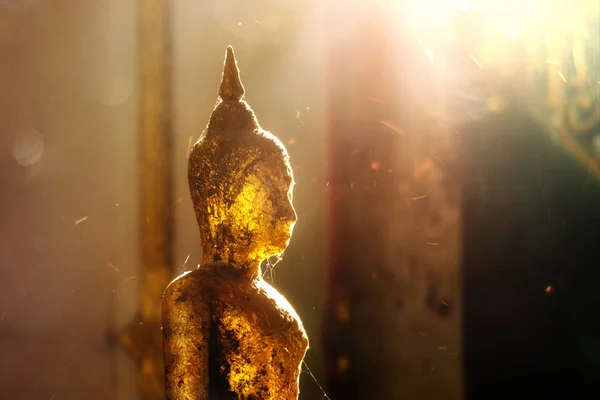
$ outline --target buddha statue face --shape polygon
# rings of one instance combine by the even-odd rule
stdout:
[[[289,243],[296,216],[292,203],[293,176],[286,155],[276,139],[265,132],[249,132],[244,139],[226,143],[218,138],[206,137],[195,146],[190,156],[189,182],[197,219],[200,226],[201,236],[205,251],[214,261],[223,261],[241,265],[246,261],[260,261],[283,252]],[[219,147],[229,149],[228,155],[219,150]]]
[[[282,162],[282,158],[274,155],[252,163],[241,173],[229,208],[227,204],[220,204],[226,208],[224,221],[212,220],[213,228],[222,229],[218,224],[224,224],[230,232],[233,243],[227,242],[231,247],[232,243],[237,251],[248,254],[250,259],[264,259],[283,252],[288,244],[296,218],[295,212],[292,205],[292,190],[293,180],[291,171],[286,162]]]
[[[283,252],[288,245],[296,218],[292,202],[293,175],[284,146],[275,136],[261,129],[250,107],[241,99],[243,91],[232,51],[228,49],[220,92],[221,98],[213,112],[203,138],[193,147],[189,159],[188,176],[191,195],[201,234],[206,262],[223,262],[238,266],[255,263]]]

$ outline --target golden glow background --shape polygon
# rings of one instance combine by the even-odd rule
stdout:
[[[138,279],[138,228],[137,111],[136,0],[5,0],[0,3],[0,388],[3,398],[135,399],[136,394],[132,363],[120,350],[106,345],[106,333],[123,326],[132,316]],[[291,243],[282,262],[268,271],[278,289],[291,301],[303,321],[313,347],[306,360],[320,383],[322,378],[319,336],[325,290],[324,181],[324,147],[326,118],[324,94],[327,89],[327,59],[322,30],[329,29],[336,40],[349,41],[357,34],[352,21],[365,2],[259,0],[251,2],[228,0],[178,0],[173,3],[174,174],[177,220],[176,271],[180,273],[197,265],[201,257],[197,229],[187,189],[186,168],[188,147],[201,132],[215,103],[223,51],[231,43],[235,48],[250,103],[265,129],[275,132],[289,150],[296,181],[294,203],[299,217]],[[482,117],[502,108],[501,87],[512,85],[537,108],[548,102],[556,110],[563,97],[563,53],[566,40],[589,37],[582,21],[599,18],[598,1],[486,0],[460,2],[380,0],[377,5],[396,28],[389,33],[393,40],[411,44],[415,53],[405,60],[392,60],[413,74],[412,96],[436,118],[450,123]],[[535,96],[530,71],[543,64],[550,64],[550,95],[544,98]],[[307,400],[323,395],[309,375],[302,375],[303,395]],[[442,61],[448,49],[458,47],[465,55],[465,64],[453,65]]]

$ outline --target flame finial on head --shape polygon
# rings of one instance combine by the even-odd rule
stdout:
[[[221,84],[218,93],[223,101],[232,101],[241,100],[245,92],[239,76],[239,72],[232,47],[228,45],[226,52]]]

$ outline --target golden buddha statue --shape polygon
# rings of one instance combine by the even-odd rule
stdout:
[[[188,176],[190,191],[203,245],[202,263],[197,270],[185,273],[170,283],[165,291],[162,308],[164,350],[167,400],[221,400],[225,399],[248,400],[294,400],[298,399],[301,364],[308,347],[308,340],[299,317],[284,297],[262,279],[260,265],[263,260],[282,253],[288,245],[296,218],[292,202],[293,176],[285,147],[274,135],[261,129],[252,110],[242,98],[244,94],[232,48],[228,46],[219,94],[220,99],[213,111],[203,136],[194,146],[189,157]]]

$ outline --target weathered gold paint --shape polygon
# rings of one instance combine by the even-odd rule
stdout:
[[[292,203],[293,175],[284,146],[275,136],[261,129],[252,110],[242,98],[244,94],[233,52],[230,46],[227,51],[218,101],[203,135],[190,152],[188,175],[191,196],[200,230],[204,258],[200,267],[175,279],[166,289],[163,301],[163,336],[167,399],[177,400],[236,399],[252,400],[265,399],[297,400],[301,364],[308,346],[308,341],[300,319],[286,299],[261,278],[260,263],[269,257],[282,253],[288,245],[296,218]]]

